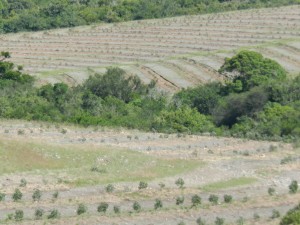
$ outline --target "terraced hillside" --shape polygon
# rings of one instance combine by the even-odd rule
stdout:
[[[31,33],[23,33],[4,35],[0,35],[0,50],[10,51],[12,55],[11,61],[24,66],[25,71],[36,75],[42,83],[63,81],[73,85],[81,82],[94,72],[103,72],[107,66],[117,65],[125,69],[128,73],[137,75],[146,82],[155,79],[161,87],[172,92],[184,87],[188,87],[200,82],[223,79],[216,71],[222,64],[225,57],[233,55],[235,51],[244,48],[255,49],[267,57],[277,60],[281,64],[292,74],[300,73],[300,6],[295,5],[288,7],[261,9],[195,16],[180,17],[156,20],[138,21],[114,24],[102,24],[90,26]]]

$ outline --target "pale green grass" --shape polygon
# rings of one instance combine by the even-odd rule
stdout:
[[[230,188],[238,186],[248,185],[256,182],[257,180],[256,178],[246,177],[241,177],[239,178],[234,178],[226,181],[222,181],[209,184],[206,185],[201,188],[202,190],[207,191],[215,191]]]
[[[0,140],[0,175],[24,172],[31,174],[38,174],[58,178],[62,177],[63,181],[68,184],[78,186],[113,183],[118,182],[138,181],[143,180],[148,181],[157,178],[171,176],[192,170],[200,166],[199,161],[174,159],[162,159],[147,155],[140,152],[123,149],[119,149],[108,147],[96,147],[88,144],[74,145],[62,145],[46,144],[12,140]],[[91,169],[94,165],[105,172],[92,172]]]

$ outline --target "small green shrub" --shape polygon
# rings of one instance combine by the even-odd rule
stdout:
[[[281,217],[280,216],[280,212],[277,210],[273,209],[271,218],[273,219]]]
[[[260,218],[259,214],[258,213],[254,213],[253,216],[254,220],[259,220]]]
[[[120,212],[120,207],[119,206],[115,206],[113,207],[114,213],[119,214]]]
[[[197,225],[205,225],[206,224],[204,220],[200,217],[196,220]]]
[[[141,190],[142,189],[146,189],[148,187],[148,183],[146,182],[140,181],[138,189]]]
[[[273,196],[275,192],[275,189],[271,187],[269,187],[268,190],[268,194],[271,196]]]
[[[160,181],[159,186],[161,189],[162,189],[166,187],[165,183],[161,182]]]
[[[37,220],[42,219],[44,212],[44,210],[42,209],[36,209],[35,212],[34,216],[35,214],[35,219]]]
[[[98,212],[103,212],[104,214],[107,210],[109,206],[109,204],[105,202],[101,202],[103,203],[100,203],[97,209]]]
[[[175,182],[175,183],[179,188],[183,188],[185,183],[183,179],[182,178],[178,178]]]
[[[14,217],[16,221],[20,221],[23,220],[24,214],[23,210],[16,210],[15,213]]]
[[[54,210],[51,210],[49,215],[46,217],[49,219],[56,219],[60,217],[60,214],[57,209],[52,209]]]
[[[57,199],[59,195],[59,192],[57,191],[55,191],[52,196],[54,198],[52,199]]]
[[[79,215],[83,214],[87,212],[87,207],[82,203],[80,203],[77,209],[77,215]]]
[[[191,200],[192,202],[192,206],[197,206],[201,204],[201,200],[202,200],[200,196],[195,194],[196,195],[193,195]]]
[[[242,217],[239,217],[239,218],[236,222],[237,225],[244,225],[245,221],[246,220]]]
[[[234,198],[230,195],[224,195],[224,202],[227,203],[231,203],[233,199]]]
[[[225,224],[225,220],[222,218],[216,217],[215,224],[216,225],[224,225]]]
[[[26,187],[27,183],[26,179],[22,178],[20,181],[20,185],[18,186],[22,187]]]
[[[41,195],[42,195],[40,190],[36,189],[33,194],[32,197],[33,201],[39,201],[41,197]]]
[[[185,225],[184,221],[182,221],[177,224],[179,225]]]
[[[163,204],[161,200],[159,199],[157,199],[155,200],[154,209],[157,210],[163,207]]]
[[[108,184],[105,189],[107,193],[112,193],[113,192],[115,188],[112,184]]]
[[[185,199],[184,196],[178,196],[176,199],[176,205],[180,205],[183,204]]]
[[[211,194],[209,197],[208,201],[209,199],[209,203],[210,202],[214,204],[218,204],[218,196]]]
[[[0,193],[0,202],[5,200],[5,196],[7,196],[3,193]]]
[[[133,210],[137,212],[140,212],[141,210],[141,206],[136,200],[133,204]]]
[[[289,186],[289,191],[292,195],[293,194],[297,193],[298,187],[298,182],[295,180],[293,180]]]
[[[23,194],[22,193],[19,189],[15,189],[15,192],[14,192],[12,197],[14,201],[18,201],[22,199]]]

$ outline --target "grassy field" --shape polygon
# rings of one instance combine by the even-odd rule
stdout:
[[[20,172],[24,173],[29,172],[32,174],[50,174],[54,172],[57,174],[63,173],[66,178],[62,181],[72,185],[79,186],[123,182],[138,181],[143,180],[148,181],[155,178],[170,176],[186,172],[192,170],[201,165],[199,162],[191,160],[169,159],[161,159],[138,152],[114,147],[96,147],[92,145],[64,145],[62,146],[32,142],[16,141],[12,141],[0,139],[0,157],[2,162],[0,165],[0,175],[16,173]]]

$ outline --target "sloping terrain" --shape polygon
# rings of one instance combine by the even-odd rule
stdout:
[[[38,77],[41,83],[62,81],[71,84],[78,84],[95,72],[103,72],[107,66],[119,66],[125,69],[128,73],[137,75],[147,83],[152,79],[158,80],[158,85],[167,90],[174,91],[203,82],[222,79],[217,71],[224,61],[224,57],[229,57],[242,48],[254,49],[260,52],[265,56],[276,60],[293,75],[300,72],[300,6],[295,5],[286,7],[250,10],[195,16],[189,16],[155,20],[150,20],[111,24],[103,24],[90,26],[31,33],[8,34],[0,36],[0,51],[9,51],[12,55],[11,61],[24,67],[25,71]]]
[[[16,224],[14,218],[9,219],[9,215],[14,215],[16,210],[23,210],[24,214],[23,224],[155,224],[174,225],[182,221],[186,224],[195,224],[199,217],[212,224],[216,217],[224,218],[227,224],[240,224],[236,221],[242,217],[244,224],[278,224],[278,218],[272,218],[275,209],[282,215],[299,202],[300,194],[289,194],[289,186],[292,180],[300,181],[299,149],[289,144],[243,140],[239,139],[192,135],[148,133],[133,130],[98,128],[82,128],[43,123],[18,121],[1,121],[0,155],[1,159],[0,172],[0,193],[6,193],[5,199],[0,203],[0,223]],[[12,198],[15,188],[19,188],[23,194],[23,198],[15,203]],[[54,220],[46,218],[52,209],[57,209],[62,218]],[[109,206],[107,213],[97,213],[97,207],[102,202],[107,202]],[[77,216],[76,209],[81,202],[88,208],[85,214]],[[195,193],[203,199],[200,205],[192,207],[192,197]],[[41,199],[33,202],[32,195],[36,189],[41,190]],[[35,220],[35,209],[44,209],[44,214],[40,220]],[[164,205],[162,209],[154,210],[155,199],[160,199]],[[139,202],[142,208],[141,212],[134,212],[132,206],[135,201]],[[208,200],[211,193],[219,197],[216,205]],[[174,182],[179,178],[184,179],[184,188],[179,188]],[[231,195],[233,199],[232,203],[224,203],[223,195]],[[139,181],[148,181],[148,188],[139,189]],[[107,193],[106,188],[109,183],[116,187],[112,193]],[[183,204],[175,205],[178,196],[185,196]],[[122,213],[114,213],[113,206],[119,206]],[[22,177],[26,179],[27,185],[20,187]],[[272,197],[268,193],[268,188],[274,188]],[[52,196],[58,190],[58,197]]]

